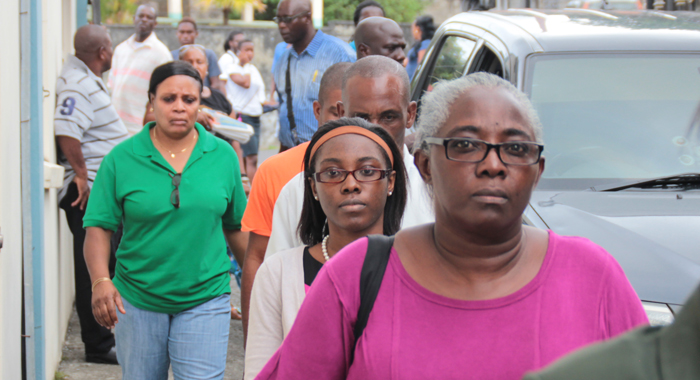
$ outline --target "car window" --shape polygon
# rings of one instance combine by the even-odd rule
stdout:
[[[546,165],[542,180],[607,179],[611,184],[621,179],[639,179],[660,177],[700,171],[700,73],[700,55],[663,53],[647,54],[554,54],[530,57],[527,64],[525,89],[540,117],[544,130]]]
[[[490,49],[486,46],[483,46],[477,53],[470,69],[468,73],[481,72],[485,72],[497,75],[503,78],[503,69],[500,61],[497,55]]]
[[[424,90],[428,92],[432,91],[432,88],[435,83],[442,80],[449,80],[461,77],[464,73],[471,54],[477,42],[462,37],[454,36],[447,36],[444,41],[439,52]]]

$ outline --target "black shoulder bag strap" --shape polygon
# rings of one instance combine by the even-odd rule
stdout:
[[[355,347],[368,322],[369,317],[377,296],[386,270],[394,240],[394,236],[374,235],[370,235],[366,254],[361,272],[360,285],[360,306],[358,310],[357,320],[354,327]]]
[[[287,108],[287,116],[289,123],[293,141],[294,145],[299,145],[295,119],[293,111],[293,103],[291,83],[290,70],[291,62],[292,58],[292,54],[289,54],[285,80],[285,88]]]

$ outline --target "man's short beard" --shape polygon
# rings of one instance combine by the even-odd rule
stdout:
[[[143,32],[137,31],[138,36],[143,39],[146,39],[152,33],[153,29],[149,30],[151,31],[145,32],[145,31]]]

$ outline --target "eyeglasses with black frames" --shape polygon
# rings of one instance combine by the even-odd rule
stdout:
[[[174,174],[176,175],[170,174],[172,178],[172,185],[175,187],[172,192],[170,197],[170,201],[172,205],[176,208],[180,208],[180,199],[179,186],[181,182],[181,178],[182,174],[180,173]]]
[[[533,142],[513,141],[495,144],[491,144],[479,139],[467,138],[443,138],[429,137],[425,139],[425,144],[440,145],[444,146],[446,158],[453,161],[472,163],[478,163],[484,161],[491,149],[495,149],[498,156],[502,163],[507,165],[524,166],[535,165],[540,159],[545,145]]]
[[[278,24],[283,23],[288,25],[289,24],[295,19],[309,14],[308,10],[291,16],[277,16],[273,17],[273,21]]]
[[[360,168],[352,171],[350,171],[339,169],[330,169],[313,174],[316,181],[322,183],[340,183],[344,182],[349,174],[352,174],[355,179],[359,182],[372,182],[380,180],[390,175],[393,171],[392,169],[361,168]]]

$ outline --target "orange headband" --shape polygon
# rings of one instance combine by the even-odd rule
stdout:
[[[394,158],[390,148],[384,140],[374,133],[364,128],[357,126],[344,126],[334,129],[321,137],[311,149],[310,158],[313,158],[317,150],[325,143],[329,140],[340,135],[351,134],[355,134],[364,136],[372,140],[380,146],[387,154],[390,160],[393,169]]]

